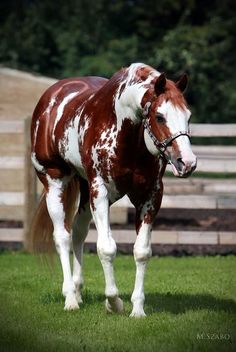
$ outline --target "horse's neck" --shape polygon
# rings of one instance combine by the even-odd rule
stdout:
[[[143,84],[139,83],[134,84],[130,85],[126,83],[126,84],[121,82],[119,88],[118,86],[117,92],[115,96],[114,103],[115,110],[117,121],[117,125],[118,129],[120,129],[125,119],[128,119],[134,124],[140,123],[140,112],[142,108],[141,103],[143,97],[147,89]]]
[[[145,143],[144,136],[144,127],[142,123],[136,129],[136,134],[133,152],[134,154],[135,167],[139,169],[145,167],[156,168],[157,164],[158,166],[158,171],[162,177],[165,171],[166,167],[166,162],[159,156],[153,156],[148,150]]]
[[[143,96],[147,90],[141,83],[136,83],[134,84],[128,83],[125,78],[123,82],[121,79],[119,85],[117,88],[114,97],[115,118],[118,136],[120,141],[123,145],[122,150],[128,153],[132,150],[132,152],[136,154],[140,152],[143,153],[146,148],[143,137],[142,128],[142,110],[141,103]]]

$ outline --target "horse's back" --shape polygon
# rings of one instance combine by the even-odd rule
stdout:
[[[44,94],[41,97],[34,111],[32,119],[31,132],[32,151],[41,163],[50,162],[56,155],[58,158],[58,142],[63,135],[65,127],[75,116],[78,111],[88,100],[96,92],[107,82],[107,79],[96,77],[83,77],[79,78],[71,78],[60,80],[46,90]]]

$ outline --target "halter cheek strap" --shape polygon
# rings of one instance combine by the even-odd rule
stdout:
[[[190,140],[190,136],[189,132],[185,131],[180,131],[171,136],[166,139],[162,141],[159,141],[156,137],[151,130],[149,125],[146,119],[143,120],[144,129],[145,129],[152,140],[154,144],[160,152],[162,157],[163,157],[167,160],[168,164],[170,161],[168,157],[165,152],[168,146],[169,145],[177,138],[180,136],[187,136]]]

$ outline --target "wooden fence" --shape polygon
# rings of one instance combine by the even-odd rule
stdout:
[[[1,138],[0,149],[0,220],[19,220],[24,222],[24,230],[0,228],[0,241],[23,241],[27,236],[28,229],[41,187],[37,181],[30,160],[30,118],[23,121],[0,121],[0,134]],[[234,180],[224,180],[197,178],[193,178],[182,180],[171,178],[166,178],[165,195],[163,199],[162,208],[213,209],[236,209],[236,184]],[[198,166],[197,171],[210,172],[236,173],[236,146],[193,146],[194,151],[198,157]],[[158,231],[153,237],[155,243],[177,243],[196,242],[212,244],[216,243],[221,244],[225,243],[236,244],[236,225],[235,232],[222,232],[216,231],[210,232]],[[236,137],[236,124],[219,125],[199,124],[192,124],[191,129],[193,137]],[[126,196],[111,207],[111,222],[123,224],[127,223],[128,209],[132,206]],[[126,242],[123,231],[115,231],[115,236],[118,241]],[[96,233],[91,230],[88,241],[95,241]],[[133,239],[134,232],[128,238]]]

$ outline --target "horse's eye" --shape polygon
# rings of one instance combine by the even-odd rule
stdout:
[[[160,123],[164,123],[165,122],[165,118],[163,114],[159,113],[157,113],[156,118],[157,122]]]

